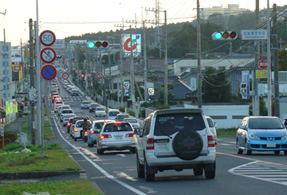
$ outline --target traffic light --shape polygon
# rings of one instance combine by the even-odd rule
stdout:
[[[236,40],[238,38],[238,34],[234,31],[217,31],[219,32],[214,32],[212,35],[212,39],[215,40]]]
[[[242,95],[242,99],[249,99],[249,87],[248,83],[240,83],[240,94]]]
[[[84,81],[85,75],[86,74],[81,74],[82,81],[83,79]]]
[[[102,47],[103,48],[107,48],[109,46],[109,42],[107,41],[89,41],[88,44],[88,48],[92,48],[97,47],[98,48]]]

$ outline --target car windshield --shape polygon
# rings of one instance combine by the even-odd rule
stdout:
[[[208,118],[207,119],[207,120],[209,127],[214,127],[214,123],[213,123],[212,119]]]
[[[104,108],[97,108],[97,111],[104,111]]]
[[[284,126],[282,122],[281,122],[279,118],[250,118],[249,121],[249,128],[252,129],[268,129],[272,130],[273,129],[284,129]]]
[[[73,111],[71,110],[63,110],[62,113],[73,113]]]
[[[174,134],[174,133],[182,130],[193,131],[198,131],[202,130],[206,128],[201,114],[199,113],[183,113],[185,114],[179,113],[181,114],[166,114],[157,116],[156,120],[155,129],[155,133],[153,133],[157,136],[166,135],[170,135]]]
[[[89,104],[89,102],[87,101],[83,101],[82,104]]]
[[[74,116],[73,114],[68,114],[63,117],[67,119],[68,119]]]
[[[109,116],[115,116],[120,113],[116,111],[111,111],[110,113],[109,111]]]
[[[89,106],[93,108],[97,107],[97,104],[92,104]]]
[[[94,128],[97,129],[101,129],[103,125],[103,122],[97,122],[99,123],[95,123]]]
[[[124,119],[127,121],[131,123],[137,123],[137,120],[135,119]]]
[[[125,123],[119,124],[115,124],[111,123],[113,124],[107,124],[105,127],[104,132],[111,132],[126,131],[132,131],[132,130],[129,124]]]

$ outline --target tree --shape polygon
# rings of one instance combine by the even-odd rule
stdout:
[[[202,84],[203,91],[203,102],[209,103],[220,102],[230,102],[231,100],[230,84],[228,82],[226,78],[225,72],[225,68],[220,68],[216,72],[216,69],[212,67],[208,67],[206,71],[205,75],[203,78],[203,86]]]
[[[174,87],[174,85],[172,84],[168,84],[168,105],[176,105],[175,94],[171,92]],[[162,86],[162,87],[158,89],[157,94],[158,104],[159,104],[163,105],[164,103],[164,86]]]

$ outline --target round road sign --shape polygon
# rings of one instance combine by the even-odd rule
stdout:
[[[124,89],[129,89],[130,84],[129,83],[128,81],[124,82],[123,85]]]
[[[40,35],[40,40],[41,44],[45,46],[49,46],[53,45],[56,40],[56,36],[55,35],[52,31],[48,30],[43,31]]]
[[[67,72],[63,72],[65,73],[62,73],[62,77],[65,81],[66,80],[69,78],[69,74]]]
[[[44,48],[40,53],[41,60],[46,63],[50,63],[54,62],[54,61],[56,58],[56,51],[55,53],[54,49],[50,48]]]
[[[42,67],[41,71],[41,75],[43,79],[48,80],[52,80],[56,77],[57,73],[56,68],[52,65],[46,65]]]
[[[267,58],[266,57],[262,57],[258,59],[257,65],[258,69],[263,70],[267,69],[268,65]]]
[[[97,73],[96,76],[98,79],[102,79],[103,78],[103,74],[101,73]]]

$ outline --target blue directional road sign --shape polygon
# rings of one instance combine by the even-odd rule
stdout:
[[[46,63],[50,63],[54,62],[54,61],[56,58],[56,51],[55,53],[54,49],[50,48],[44,48],[40,53],[41,60]]]
[[[52,65],[46,65],[42,67],[41,71],[41,75],[43,79],[48,80],[52,80],[56,77],[57,73],[56,68]]]

